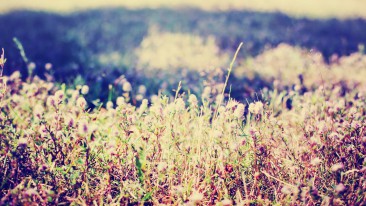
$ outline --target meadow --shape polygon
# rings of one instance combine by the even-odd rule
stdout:
[[[137,107],[137,95],[144,95],[140,88],[137,94],[128,79],[120,79],[122,93],[115,99],[91,109],[85,99],[89,91],[89,85],[79,85],[72,87],[41,79],[37,76],[30,76],[23,81],[19,72],[2,77],[0,129],[0,147],[1,205],[159,205],[334,205],[362,205],[366,204],[365,187],[366,183],[365,88],[365,74],[366,56],[359,52],[337,59],[331,65],[324,63],[320,53],[313,53],[286,45],[281,45],[237,67],[211,71],[202,84],[207,84],[200,96],[184,91],[182,84],[177,85],[174,95],[169,96],[161,94],[142,98]],[[257,75],[274,80],[272,85],[257,91],[252,88],[252,99],[241,102],[232,99],[227,87],[231,84],[230,78],[218,78],[233,72],[246,73],[249,79]],[[0,63],[2,68],[6,62],[4,55]],[[301,70],[289,70],[295,66]],[[209,79],[216,79],[209,84]]]
[[[302,6],[302,10],[286,6],[289,2],[259,1],[249,6],[260,11],[239,10],[247,7],[246,1],[235,1],[226,8],[215,0],[208,5],[186,0],[192,8],[176,9],[187,5],[182,1],[175,1],[174,8],[161,8],[163,1],[150,1],[141,8],[139,4],[126,6],[134,9],[111,8],[72,12],[71,1],[59,8],[66,13],[52,13],[43,0],[36,0],[26,8],[47,9],[43,12],[29,11],[7,11],[17,6],[13,1],[2,2],[4,14],[0,14],[0,20],[7,27],[0,32],[0,90],[0,205],[281,205],[366,205],[366,64],[365,43],[366,21],[360,17],[363,2],[348,4],[337,10],[342,1],[332,1],[335,5],[326,7],[330,1],[317,2],[319,7],[329,9],[320,11],[310,3]],[[102,1],[95,1],[80,9],[100,6]]]

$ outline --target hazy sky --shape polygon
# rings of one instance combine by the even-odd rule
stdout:
[[[83,9],[107,7],[120,6],[131,8],[154,8],[163,6],[166,7],[196,7],[207,10],[213,10],[242,9],[250,9],[262,11],[280,11],[297,16],[324,17],[348,17],[361,16],[366,18],[366,0],[225,0],[227,1],[219,0],[119,0],[121,1],[113,0],[0,0],[0,12],[4,12],[15,9],[23,9],[21,8],[62,12],[68,12]]]

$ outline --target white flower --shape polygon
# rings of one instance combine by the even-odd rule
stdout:
[[[124,104],[125,102],[125,98],[120,96],[120,97],[117,98],[116,101],[117,106],[120,106]]]
[[[58,90],[57,92],[56,90],[55,96],[54,94],[55,98],[56,102],[57,100],[57,103],[61,103],[63,101],[64,95],[64,91],[62,90]]]
[[[319,158],[317,157],[313,159],[312,158],[311,164],[314,166],[320,165],[319,164],[323,161]]]
[[[130,92],[132,89],[132,87],[130,83],[126,81],[126,82],[123,83],[122,88],[125,92]]]
[[[108,101],[106,104],[106,107],[108,110],[113,109],[113,105],[114,106],[112,101]]]
[[[202,193],[198,192],[197,190],[193,190],[193,191],[190,197],[189,198],[190,201],[194,203],[198,203],[202,201],[204,197]]]
[[[241,118],[244,114],[245,109],[245,105],[241,103],[237,105],[237,107],[234,112],[234,116],[238,118]]]
[[[87,105],[87,103],[84,97],[79,97],[76,102],[76,105],[81,108],[84,109],[85,109],[85,108]]]
[[[188,99],[188,103],[189,102],[191,106],[195,106],[199,103],[198,102],[196,95],[192,94],[191,93]]]
[[[257,102],[255,103],[251,103],[249,106],[249,111],[254,114],[258,114],[262,113],[263,109],[263,103],[261,102]]]
[[[145,94],[147,90],[145,86],[144,85],[140,85],[138,88],[138,93],[144,95]]]
[[[221,104],[222,103],[224,99],[224,95],[220,94],[216,96],[216,101],[215,99],[216,103],[217,104]]]
[[[81,93],[84,95],[86,95],[89,91],[89,87],[86,85],[84,85],[81,89]]]
[[[42,105],[41,104],[37,104],[37,106],[36,104],[33,110],[33,115],[38,119],[40,119],[42,116],[44,112],[44,109]]]
[[[50,63],[46,63],[45,65],[45,69],[48,71],[52,69],[52,64]]]

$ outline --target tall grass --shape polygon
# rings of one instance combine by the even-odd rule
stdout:
[[[161,95],[149,101],[145,98],[140,106],[134,106],[124,98],[118,98],[118,102],[90,110],[84,97],[88,92],[87,87],[69,88],[65,86],[60,89],[56,84],[35,77],[28,82],[22,82],[18,71],[5,78],[7,87],[1,106],[0,121],[0,205],[31,205],[35,203],[46,205],[139,205],[144,204],[193,205],[366,205],[364,189],[366,172],[365,99],[364,93],[356,84],[351,91],[340,82],[325,81],[322,87],[314,88],[301,85],[304,89],[298,87],[283,89],[276,82],[273,90],[264,89],[255,103],[244,104],[231,99],[223,102],[206,102],[201,106],[196,95],[184,96],[178,90],[174,99]],[[131,91],[131,84],[124,89]]]

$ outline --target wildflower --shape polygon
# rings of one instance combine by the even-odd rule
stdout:
[[[80,95],[78,90],[73,90],[69,93],[71,93],[71,98],[69,98],[73,101],[76,101],[79,97]]]
[[[37,104],[37,106],[36,104],[33,110],[33,114],[36,118],[41,119],[42,116],[44,112],[44,109],[42,105],[41,104]]]
[[[223,199],[225,200],[221,201],[221,204],[224,206],[228,206],[232,205],[232,201],[228,199]]]
[[[167,169],[168,165],[166,162],[159,162],[157,168],[159,172],[165,171]]]
[[[320,121],[318,124],[318,130],[320,134],[323,133],[325,133],[328,129],[327,125],[326,125],[325,121]]]
[[[185,109],[185,103],[182,98],[178,98],[177,100],[176,98],[175,104],[175,108],[177,111],[181,111]]]
[[[216,101],[215,99],[216,103],[217,104],[221,104],[222,103],[224,99],[224,95],[220,94],[216,96]]]
[[[198,102],[196,95],[192,94],[191,93],[188,99],[189,104],[192,106],[197,106]]]
[[[120,98],[119,96],[116,100],[116,104],[117,106],[121,106],[121,105],[125,104],[125,98],[120,96]]]
[[[147,99],[143,99],[142,104],[140,106],[139,111],[140,115],[147,109],[148,105],[148,100]]]
[[[20,79],[21,75],[22,74],[18,71],[14,71],[16,72],[13,72],[9,78],[9,80],[14,82],[15,81],[19,79]]]
[[[255,103],[251,103],[249,106],[249,111],[254,114],[258,114],[262,113],[263,109],[263,103],[261,102],[257,102]]]
[[[343,163],[336,163],[338,164],[334,164],[331,169],[333,172],[338,172],[338,171],[343,169],[344,167]]]
[[[84,85],[81,89],[81,93],[84,95],[86,95],[89,91],[89,87],[86,85]]]
[[[178,194],[183,194],[184,190],[184,188],[182,186],[178,185],[179,186],[175,186],[174,189],[175,193]]]
[[[159,96],[155,95],[152,95],[150,98],[151,102],[154,104],[159,104],[160,100]]]
[[[2,53],[0,57],[0,66],[3,67],[4,63],[5,65],[6,59],[4,57],[4,49],[2,49]]]
[[[281,190],[282,193],[285,194],[291,194],[292,192],[291,188],[287,186],[284,186]]]
[[[225,113],[226,109],[224,106],[219,106],[218,111],[218,113],[222,114]]]
[[[62,131],[57,131],[55,135],[58,139],[62,139],[63,137],[64,136]]]
[[[198,192],[197,190],[193,190],[193,191],[190,197],[189,198],[190,201],[194,203],[198,203],[202,201],[204,197],[202,193]]]
[[[87,134],[89,130],[88,123],[86,120],[83,120],[79,122],[78,129],[79,134]]]
[[[79,97],[76,102],[76,105],[81,108],[84,109],[85,109],[85,108],[87,105],[86,101],[84,97]]]
[[[65,121],[66,125],[70,128],[74,126],[74,118],[70,115],[66,117],[65,116]]]
[[[34,188],[29,188],[31,189],[27,189],[24,193],[25,195],[30,196],[38,195],[38,193],[36,189]]]
[[[347,188],[345,186],[343,183],[339,183],[341,184],[336,185],[335,190],[337,193],[341,193],[345,192]]]
[[[298,84],[296,84],[294,88],[294,90],[298,92],[299,91],[302,89],[302,86]]]
[[[201,96],[202,96],[203,99],[208,99],[210,96],[211,92],[211,88],[209,87],[205,87],[203,91]]]
[[[56,103],[55,98],[54,96],[49,96],[47,99],[46,105],[49,107],[56,107]]]
[[[278,89],[280,85],[280,81],[279,80],[275,80],[274,82],[273,80],[273,87],[277,89]]]
[[[313,159],[312,158],[311,164],[314,166],[320,165],[319,164],[323,161],[319,158],[317,157]]]
[[[45,137],[47,135],[47,131],[46,126],[42,124],[39,129],[40,130],[38,130],[41,135],[41,137]]]
[[[245,105],[241,103],[237,105],[237,107],[234,112],[234,116],[238,118],[241,118],[244,114],[245,109]]]
[[[229,100],[226,106],[227,109],[233,109],[240,103],[234,100],[230,100],[230,102]]]
[[[18,146],[23,147],[27,146],[27,144],[28,142],[26,138],[20,138],[18,141]]]
[[[113,105],[114,106],[112,101],[108,101],[106,104],[106,109],[111,110],[109,109],[113,109]]]
[[[144,96],[141,94],[137,94],[135,98],[136,98],[137,101],[139,101],[143,100]]]
[[[28,69],[30,70],[34,70],[36,68],[36,64],[34,62],[30,62],[28,65]]]
[[[52,64],[50,63],[46,63],[45,65],[45,69],[48,71],[52,69]]]
[[[215,138],[220,138],[224,135],[223,134],[220,130],[215,130],[212,132],[212,136]]]
[[[62,90],[58,90],[55,94],[54,96],[57,103],[58,104],[59,104],[63,101],[64,95],[64,91]]]
[[[357,121],[353,121],[351,124],[351,126],[353,129],[357,129],[361,127],[361,123]]]
[[[339,138],[339,134],[336,132],[332,132],[330,135],[330,137],[334,139],[338,139]]]
[[[146,88],[144,85],[140,85],[138,88],[138,93],[143,95],[146,94],[147,89]]]
[[[353,107],[349,110],[349,112],[352,116],[353,115],[357,113],[357,108]]]
[[[132,87],[130,83],[126,81],[126,82],[123,83],[122,87],[123,91],[128,92],[130,92],[132,89]]]
[[[343,127],[347,129],[350,128],[351,124],[347,121],[344,121],[343,123]]]

